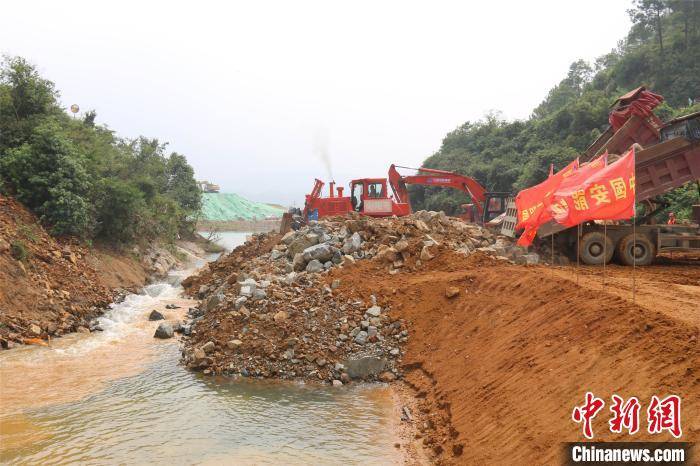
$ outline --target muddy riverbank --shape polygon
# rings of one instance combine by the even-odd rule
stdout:
[[[196,256],[202,256],[205,240],[196,237],[189,241],[179,241],[173,245],[143,244],[120,249],[81,242],[74,238],[55,238],[47,233],[34,214],[12,198],[0,195],[0,348],[9,349],[26,344],[44,345],[51,339],[75,332],[87,333],[98,330],[94,320],[105,311],[110,303],[129,292],[137,291],[151,280],[165,277],[169,270]]]
[[[0,462],[16,464],[123,463],[223,464],[238,463],[273,464],[368,463],[397,464],[402,462],[396,431],[397,419],[391,390],[385,385],[362,384],[336,389],[296,383],[267,382],[242,378],[205,377],[187,370],[179,364],[180,350],[178,338],[159,340],[152,337],[158,322],[148,321],[148,315],[156,308],[172,321],[179,319],[195,302],[182,297],[179,281],[194,270],[178,271],[113,305],[99,320],[104,332],[74,333],[52,341],[50,347],[24,346],[0,354]]]

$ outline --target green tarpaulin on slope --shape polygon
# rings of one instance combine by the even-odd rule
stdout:
[[[203,193],[203,204],[202,211],[204,219],[210,221],[224,221],[241,219],[248,220],[257,219],[259,220],[269,216],[280,217],[284,213],[285,209],[262,203],[254,202],[232,193]]]

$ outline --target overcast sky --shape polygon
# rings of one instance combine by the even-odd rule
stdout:
[[[328,182],[329,175],[318,153],[327,151],[334,180],[346,186],[351,178],[385,176],[391,162],[415,167],[438,149],[445,134],[467,120],[476,120],[492,109],[501,110],[506,118],[524,118],[565,75],[571,62],[579,58],[590,60],[613,49],[629,28],[629,0],[563,1],[351,1],[263,1],[227,2],[22,0],[3,3],[0,27],[0,52],[27,57],[60,89],[64,105],[97,110],[99,123],[105,123],[123,137],[149,136],[170,142],[169,149],[185,154],[199,177],[221,184],[223,191],[239,193],[254,200],[301,205],[316,176]]]

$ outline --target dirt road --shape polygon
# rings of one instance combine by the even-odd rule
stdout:
[[[606,266],[604,274],[602,267],[584,266],[579,267],[577,278],[576,267],[557,267],[549,270],[560,278],[569,280],[579,284],[584,289],[600,291],[617,296],[627,301],[633,301],[638,305],[647,309],[660,311],[672,318],[682,320],[698,327],[700,323],[700,256],[677,256],[672,260],[670,256],[659,259],[658,264],[646,267],[639,267],[633,270],[629,267],[614,265]],[[632,291],[634,286],[634,298]]]
[[[594,422],[594,434],[599,440],[630,439],[623,435],[608,432],[610,395],[637,396],[642,404],[642,429],[633,439],[672,440],[669,433],[652,436],[643,431],[646,424],[645,411],[651,396],[681,395],[684,441],[697,441],[700,436],[700,352],[698,348],[698,314],[700,306],[700,267],[694,263],[638,269],[636,303],[631,302],[629,271],[616,266],[608,269],[609,279],[604,290],[598,270],[585,269],[580,274],[578,287],[571,269],[516,266],[486,257],[472,256],[468,258],[445,251],[417,272],[392,275],[372,261],[335,272],[330,279],[340,278],[347,297],[374,294],[383,305],[391,307],[392,316],[406,318],[411,335],[403,363],[405,379],[418,401],[418,438],[435,453],[437,462],[452,464],[551,464],[559,462],[562,442],[582,440],[581,427],[570,420],[573,407],[583,403],[586,390],[607,401],[605,410]],[[444,293],[448,286],[458,287],[460,294],[449,300]]]

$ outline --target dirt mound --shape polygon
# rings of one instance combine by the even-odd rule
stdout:
[[[348,297],[373,292],[379,302],[391,307],[390,318],[404,320],[410,334],[401,363],[405,382],[412,387],[417,401],[418,438],[435,452],[438,462],[468,464],[558,464],[562,442],[582,440],[580,427],[570,420],[573,407],[581,404],[587,390],[608,401],[613,393],[626,397],[637,396],[645,408],[652,395],[679,394],[683,400],[684,441],[696,441],[700,435],[697,415],[700,397],[698,328],[682,320],[639,306],[614,294],[582,288],[542,267],[515,266],[486,256],[462,256],[446,250],[416,272],[391,276],[375,263],[365,262],[333,272],[328,280],[341,279]],[[593,423],[597,440],[630,439],[607,431],[607,412]],[[669,434],[651,436],[640,431],[633,439],[673,440]],[[447,299],[446,289],[454,287],[460,294]]]
[[[86,261],[87,252],[85,248],[69,241],[58,242],[44,231],[33,215],[17,202],[10,198],[0,196],[0,306],[3,311],[0,315],[0,341],[5,348],[26,338],[45,338],[49,335],[58,335],[88,327],[90,319],[111,302],[112,295],[110,290],[101,284],[96,272]]]
[[[214,374],[226,373],[283,378],[299,378],[339,383],[355,378],[393,380],[402,375],[396,364],[408,334],[402,319],[392,319],[371,291],[350,298],[344,293],[348,287],[340,280],[325,280],[329,273],[369,259],[390,276],[418,270],[440,250],[453,250],[465,255],[480,251],[492,254],[523,254],[521,250],[513,250],[508,241],[476,225],[469,225],[440,213],[423,211],[407,217],[379,219],[358,216],[326,219],[280,237],[268,234],[256,235],[229,255],[220,258],[197,275],[182,282],[189,293],[201,299],[199,307],[191,312],[191,335],[185,344],[184,362],[188,367]]]

